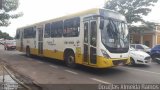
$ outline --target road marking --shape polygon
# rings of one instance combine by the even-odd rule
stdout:
[[[73,72],[75,71],[65,70],[67,72],[77,75],[79,73]]]
[[[153,65],[160,65],[157,63],[150,63]]]
[[[127,69],[140,71],[149,73],[156,74],[160,75],[160,73],[156,72],[148,71],[140,69],[136,69],[127,67],[123,67],[121,68],[126,68]]]
[[[49,66],[54,68],[58,68],[58,67],[53,65],[49,65]]]
[[[106,84],[112,84],[110,83],[99,79],[93,78],[89,78],[91,79],[98,82]]]

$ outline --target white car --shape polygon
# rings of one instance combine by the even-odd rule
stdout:
[[[130,48],[130,55],[131,59],[130,57],[130,63],[131,65],[138,64],[147,64],[151,63],[151,57],[148,53],[138,50],[133,49],[135,48]]]

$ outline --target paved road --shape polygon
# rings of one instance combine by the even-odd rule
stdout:
[[[160,82],[160,65],[156,63],[153,62],[149,65],[126,66],[120,66],[108,69],[100,70],[88,68],[83,66],[79,66],[79,67],[75,69],[71,69],[67,67],[61,62],[56,61],[52,59],[35,57],[31,58],[27,58],[24,53],[19,52],[14,50],[15,51],[5,51],[3,48],[3,46],[0,46],[0,58],[8,63],[15,69],[19,72],[31,78],[37,82],[41,84],[99,84],[103,83],[108,84],[124,84],[128,83],[135,84],[159,84]]]

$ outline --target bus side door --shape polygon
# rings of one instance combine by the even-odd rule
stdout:
[[[43,25],[41,25],[37,27],[37,41],[38,51],[38,55],[42,56],[43,54]]]
[[[97,61],[97,48],[96,50],[97,44],[97,21],[95,20],[87,20],[89,21],[84,21],[84,48],[83,52],[84,50],[83,55],[83,60],[84,64],[95,65],[96,65]]]

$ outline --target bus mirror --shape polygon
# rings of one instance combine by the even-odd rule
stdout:
[[[104,20],[101,20],[100,23],[100,29],[103,30],[104,24]]]

